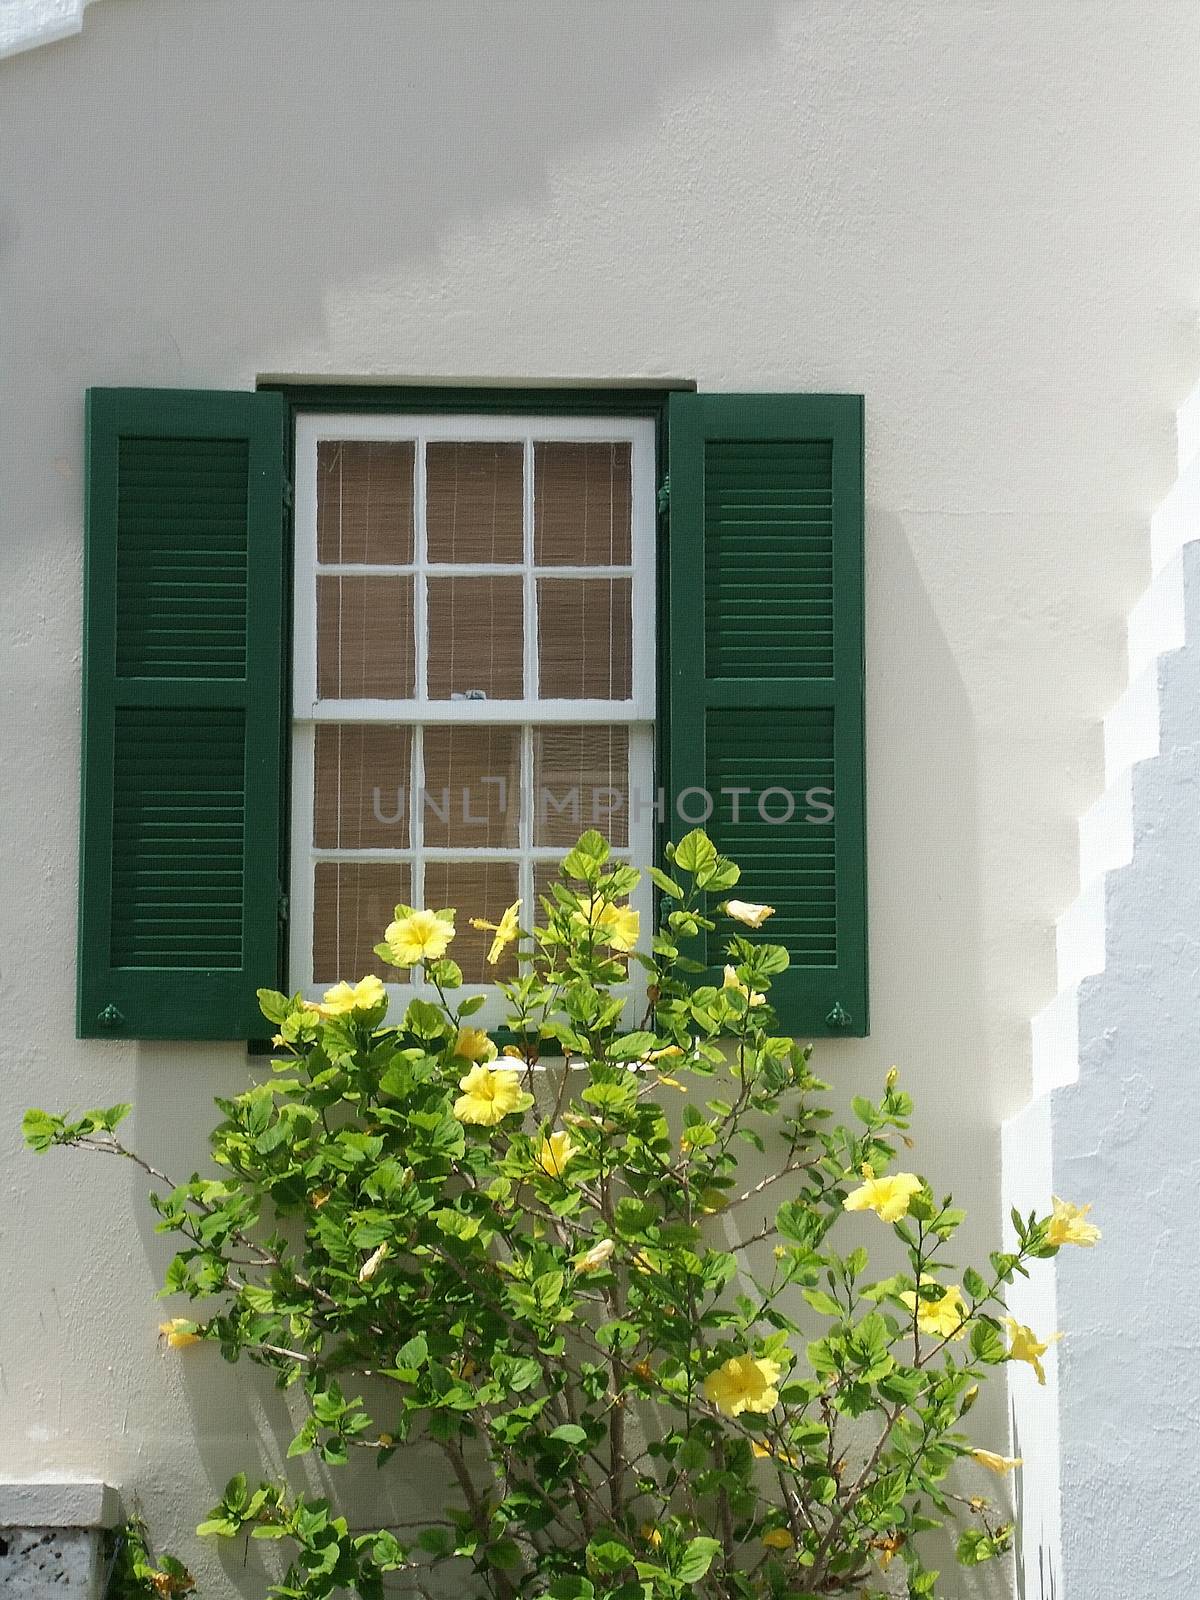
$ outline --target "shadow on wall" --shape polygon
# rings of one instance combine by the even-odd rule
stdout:
[[[1038,1571],[1034,1573],[1028,1571],[1019,1545],[1015,1556],[1016,1600],[1058,1600],[1057,1574],[1054,1563],[1054,1552],[1039,1539],[1038,1550]],[[1022,1468],[1018,1467],[1014,1473],[1014,1513],[1018,1524],[1022,1523],[1027,1513],[1024,1496],[1024,1476]],[[1010,1407],[1013,1455],[1019,1458],[1023,1455],[1022,1442],[1015,1407]]]
[[[95,8],[83,36],[4,64],[6,122],[44,133],[46,108],[55,107],[54,149],[9,180],[14,217],[53,216],[56,226],[21,239],[23,292],[42,298],[51,284],[63,321],[56,332],[29,315],[30,337],[47,335],[76,361],[95,359],[94,382],[215,379],[225,361],[263,371],[272,351],[311,351],[314,336],[323,338],[329,289],[382,274],[394,286],[399,263],[430,263],[455,227],[535,204],[553,227],[549,174],[566,149],[656,123],[665,84],[706,67],[772,47],[780,0],[696,0],[670,11],[603,0],[563,8],[559,0],[485,5],[454,0],[378,0],[355,7],[353,27],[340,6],[125,4]],[[622,205],[621,189],[595,195],[597,212]],[[214,355],[197,368],[195,350],[213,351],[213,329],[223,330]],[[432,317],[455,316],[433,293]]]

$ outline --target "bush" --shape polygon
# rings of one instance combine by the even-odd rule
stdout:
[[[395,1573],[409,1592],[428,1593],[449,1566],[456,1595],[667,1600],[881,1593],[899,1577],[912,1597],[936,1594],[920,1536],[963,1513],[958,1559],[974,1565],[1006,1549],[1011,1530],[976,1490],[984,1468],[1003,1474],[1017,1463],[971,1446],[959,1427],[983,1380],[1008,1359],[1039,1363],[1047,1345],[1002,1316],[1001,1291],[1028,1262],[1097,1236],[1073,1206],[1015,1221],[1018,1248],[953,1281],[944,1254],[964,1216],[918,1175],[891,1170],[912,1109],[891,1072],[879,1101],[854,1100],[855,1128],[833,1124],[806,1048],[775,1032],[769,987],[789,959],[781,947],[747,938],[770,910],[722,899],[739,874],[697,830],[650,872],[661,896],[661,928],[643,955],[628,897],[639,876],[591,832],[571,852],[536,928],[521,930],[514,906],[495,930],[492,959],[515,940],[521,976],[504,986],[513,1042],[498,1056],[452,958],[455,912],[399,909],[378,951],[393,966],[420,968],[437,1000],[412,998],[398,1027],[385,1026],[389,998],[377,978],[336,986],[320,1005],[264,991],[262,1009],[278,1028],[270,1078],[220,1106],[212,1156],[225,1175],[173,1185],[119,1139],[125,1105],[70,1119],[29,1112],[27,1142],[105,1151],[137,1161],[155,1180],[159,1227],[182,1238],[163,1292],[191,1297],[197,1312],[162,1325],[175,1347],[213,1341],[230,1361],[248,1356],[303,1393],[305,1417],[290,1450],[340,1464],[358,1450],[385,1468],[417,1439],[435,1444],[447,1467],[446,1510],[417,1529],[354,1530],[325,1503],[235,1477],[200,1533],[288,1540],[292,1563],[276,1594],[300,1600],[352,1589],[371,1599]],[[873,1278],[864,1247],[838,1251],[832,1237],[848,1211],[872,1212],[901,1271]],[[703,953],[718,916],[731,928],[722,985],[685,948]],[[643,1026],[625,1026],[629,963],[645,968],[648,1000]],[[771,1161],[753,1183],[738,1172],[748,1150]],[[740,1225],[736,1249],[717,1242],[728,1218]]]

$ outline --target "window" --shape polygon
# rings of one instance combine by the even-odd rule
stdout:
[[[372,948],[399,901],[459,909],[455,954],[472,984],[496,978],[471,915],[490,920],[519,896],[527,913],[579,829],[596,823],[639,862],[699,821],[743,869],[737,896],[776,907],[767,931],[790,955],[771,992],[784,1030],[805,1037],[867,1032],[862,399],[850,395],[298,389],[247,392],[99,389],[88,392],[82,781],[77,1026],[80,1037],[262,1039],[257,987],[315,991],[375,967]],[[696,953],[720,983],[725,932]]]
[[[644,419],[518,417],[309,415],[296,428],[290,984],[314,996],[346,974],[376,972],[407,998],[413,985],[372,953],[397,903],[457,907],[459,915],[452,953],[473,985],[516,975],[512,949],[495,968],[485,962],[491,935],[470,925],[472,916],[492,923],[517,898],[530,916],[564,852],[586,826],[601,827],[620,855],[647,860],[653,851],[654,595],[655,472],[653,426]]]

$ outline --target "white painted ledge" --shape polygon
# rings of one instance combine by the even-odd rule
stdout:
[[[115,1488],[99,1480],[63,1479],[54,1480],[0,1480],[0,1528],[69,1528],[96,1529],[114,1527],[121,1518],[120,1496]]]
[[[0,0],[0,58],[16,54],[82,32],[84,9],[92,0]]]

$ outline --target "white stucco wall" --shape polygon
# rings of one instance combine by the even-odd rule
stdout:
[[[136,1101],[136,1140],[180,1172],[202,1162],[212,1096],[244,1082],[247,1063],[230,1048],[78,1043],[71,1034],[77,810],[83,389],[89,382],[248,387],[263,373],[516,380],[686,376],[704,388],[862,391],[867,404],[869,797],[873,1038],[821,1047],[823,1070],[848,1097],[899,1061],[919,1101],[917,1162],[970,1208],[972,1254],[999,1242],[999,1124],[1029,1096],[1027,1021],[1055,989],[1053,921],[1076,891],[1076,818],[1102,786],[1100,719],[1124,681],[1123,617],[1147,575],[1146,517],[1174,474],[1171,411],[1195,377],[1200,276],[1200,13],[1190,0],[866,0],[631,0],[379,3],[286,5],[277,0],[125,0],[90,11],[85,34],[0,63],[0,517],[3,521],[0,804],[8,863],[0,912],[0,993],[7,1045],[0,1080],[0,1254],[11,1289],[0,1322],[0,1475],[72,1469],[136,1493],[161,1537],[181,1542],[197,1516],[197,1482],[279,1462],[291,1433],[280,1399],[201,1351],[192,1360],[158,1352],[154,1292],[168,1251],[153,1233],[136,1176],[115,1163],[32,1159],[18,1148],[23,1108]],[[213,1592],[254,1592],[257,1575],[229,1561]],[[1007,1411],[1001,1395],[979,1409],[981,1431],[1000,1443]]]

